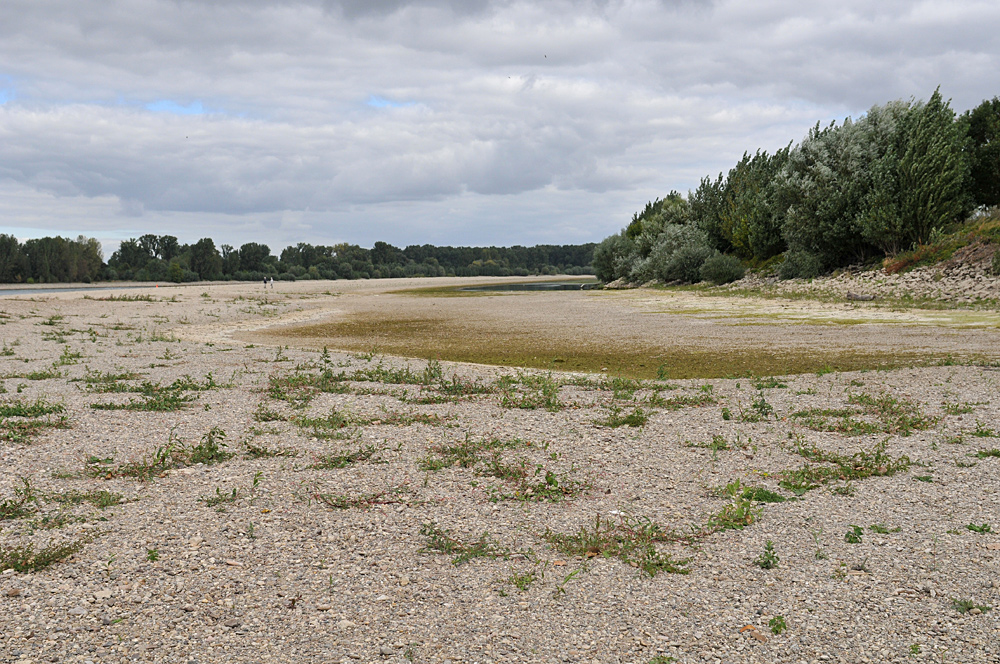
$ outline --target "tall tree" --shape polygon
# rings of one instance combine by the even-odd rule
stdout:
[[[971,166],[970,176],[971,180],[971,194],[976,205],[995,206],[1000,205],[1000,98],[995,97],[991,100],[985,100],[978,106],[962,115],[962,121],[966,128],[970,141],[969,145]]]

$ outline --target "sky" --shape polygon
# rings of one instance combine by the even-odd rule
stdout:
[[[958,113],[1000,94],[1000,2],[987,1],[615,0],[524,2],[469,0],[4,0],[0,5],[0,231],[24,239],[49,235],[96,237],[109,255],[121,240],[147,233],[174,235],[187,244],[209,236],[218,244],[267,243],[274,253],[297,242],[464,245],[569,244],[597,241],[620,230],[648,200],[696,188],[702,177],[729,170],[745,151],[774,150],[801,139],[818,122],[842,121],[893,99],[927,99],[937,86]]]

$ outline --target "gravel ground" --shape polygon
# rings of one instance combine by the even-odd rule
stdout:
[[[270,324],[316,320],[390,285],[300,282],[264,292],[250,284],[6,296],[0,299],[0,386],[0,627],[0,662],[669,662],[1000,662],[1000,370],[972,365],[753,379],[633,382],[270,346],[237,341]],[[950,327],[939,342],[962,354],[963,334]],[[80,549],[44,567],[44,554],[75,544]]]

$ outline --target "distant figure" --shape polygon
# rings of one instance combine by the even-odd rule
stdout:
[[[270,277],[270,286],[273,291],[274,285],[274,281],[273,277],[274,276]]]
[[[263,277],[263,286],[266,291],[267,288],[267,276]]]

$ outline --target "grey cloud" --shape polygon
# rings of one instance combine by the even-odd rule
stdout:
[[[814,122],[856,114],[895,97],[927,97],[938,84],[960,111],[1000,90],[1000,65],[995,35],[1000,28],[1000,9],[990,4],[851,0],[837,6],[773,0],[751,3],[648,0],[544,3],[441,0],[371,2],[310,0],[194,2],[167,0],[121,1],[114,12],[101,0],[38,3],[33,0],[6,0],[0,25],[0,82],[14,93],[0,108],[0,181],[69,200],[112,199],[116,224],[154,223],[165,215],[203,215],[242,234],[238,219],[250,220],[247,232],[328,232],[353,214],[378,214],[388,230],[408,206],[418,206],[434,232],[436,210],[463,209],[438,216],[462,226],[499,200],[514,208],[524,200],[558,217],[558,207],[544,204],[573,192],[589,212],[550,220],[551,227],[594,229],[593,218],[604,214],[609,232],[648,198],[696,185],[699,177],[727,168],[747,149],[775,148],[802,137]],[[145,105],[162,99],[186,106],[196,101],[211,112],[196,117],[147,112]],[[365,103],[374,96],[409,105],[401,108],[373,108]],[[536,226],[509,221],[526,233],[542,233]],[[539,217],[524,209],[516,219]],[[16,217],[34,217],[27,206]]]

